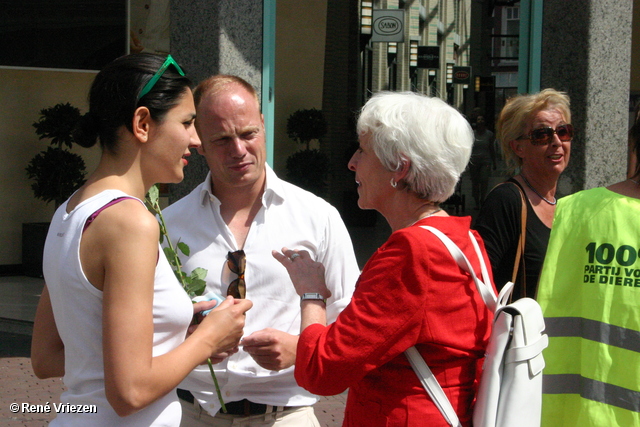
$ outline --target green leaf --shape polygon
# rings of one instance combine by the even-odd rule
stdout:
[[[157,185],[153,185],[149,190],[148,194],[148,198],[155,207],[158,203],[159,197],[159,189]]]
[[[188,245],[182,242],[178,242],[177,245],[177,247],[184,255],[189,256],[190,254],[190,249]]]
[[[173,260],[175,256],[175,252],[169,247],[164,247],[163,250],[165,255],[169,261],[173,265],[172,259]]]
[[[159,190],[156,184],[149,189],[149,190],[145,197],[145,204],[150,212],[151,212],[157,216],[161,216],[161,211],[159,205]],[[161,219],[159,217],[159,221],[162,225]]]
[[[186,290],[188,294],[192,297],[194,296],[198,296],[202,295],[206,287],[206,283],[204,280],[200,279],[193,279],[187,286]]]
[[[192,272],[190,276],[191,279],[194,280],[198,279],[200,280],[204,280],[208,274],[208,270],[200,267],[196,267]]]

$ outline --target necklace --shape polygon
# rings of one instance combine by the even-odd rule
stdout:
[[[441,209],[443,208],[439,208],[422,217],[417,220],[411,224],[410,223],[409,227],[414,225],[418,222],[435,214],[443,210]]]
[[[523,174],[519,174],[527,186],[537,195],[543,200],[550,205],[556,205],[557,201],[558,200],[554,197],[554,201],[551,201],[541,195],[528,181]]]
[[[418,221],[424,219],[433,215],[443,210],[441,209],[443,208],[439,208],[431,212],[425,216],[419,219]]]

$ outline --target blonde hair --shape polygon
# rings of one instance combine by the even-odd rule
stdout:
[[[569,96],[565,93],[548,88],[534,94],[522,94],[509,99],[503,108],[496,124],[496,137],[500,142],[502,150],[509,172],[514,173],[516,169],[522,165],[522,159],[515,154],[511,148],[510,142],[518,139],[524,134],[525,130],[538,112],[546,110],[557,110],[563,115],[564,119],[567,123],[571,123],[570,101]]]

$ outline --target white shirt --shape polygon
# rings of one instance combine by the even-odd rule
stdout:
[[[271,250],[280,250],[284,247],[309,251],[312,258],[325,266],[326,283],[333,296],[327,301],[327,319],[331,323],[350,301],[359,272],[349,234],[337,210],[321,198],[279,179],[267,165],[266,188],[262,198],[262,206],[252,223],[243,249],[238,247],[233,235],[220,214],[220,201],[211,193],[211,175],[189,194],[163,211],[168,233],[174,245],[179,241],[188,244],[191,256],[181,256],[186,274],[198,267],[207,269],[207,290],[226,295],[228,285],[236,276],[225,267],[227,252],[242,249],[246,252],[246,298],[253,302],[253,308],[247,312],[244,336],[266,328],[272,328],[296,335],[300,333],[300,298],[296,293],[286,270],[271,254]],[[224,402],[246,400],[276,406],[305,406],[314,404],[319,398],[296,385],[293,366],[281,371],[270,371],[259,366],[249,354],[241,350],[214,367]],[[178,387],[190,391],[208,412],[215,416],[220,407],[208,366],[203,366],[193,371]]]
[[[61,403],[73,405],[95,405],[96,412],[80,413],[60,412],[49,426],[156,426],[179,425],[181,417],[181,406],[174,391],[168,393],[141,410],[127,417],[118,416],[106,399],[102,341],[103,292],[94,287],[85,276],[80,258],[80,246],[84,226],[89,216],[113,200],[122,197],[132,197],[118,190],[106,190],[83,201],[68,214],[66,212],[68,201],[58,208],[51,222],[44,250],[43,270],[50,296],[56,324],[65,349],[65,370],[64,383],[67,389],[61,396]],[[178,282],[165,256],[160,253],[156,267],[153,300],[153,357],[167,353],[182,343],[193,314],[193,307],[187,295]],[[135,286],[135,276],[130,286]]]

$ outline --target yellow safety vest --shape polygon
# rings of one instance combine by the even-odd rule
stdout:
[[[603,188],[595,188],[563,198],[559,201],[541,276],[537,298],[543,310],[549,342],[548,348],[543,352],[546,364],[543,380],[542,426],[581,426],[640,426],[640,200],[623,196]]]

